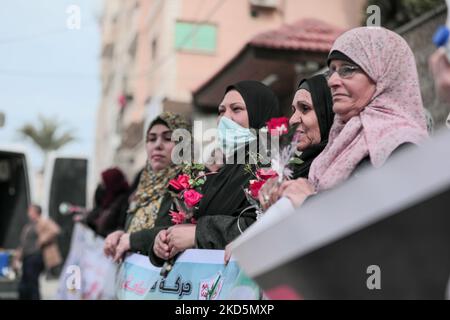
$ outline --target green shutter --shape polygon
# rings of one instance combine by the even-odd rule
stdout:
[[[208,24],[201,25],[183,22],[176,22],[175,46],[176,50],[186,50],[203,52],[208,53],[214,53],[216,49],[216,43],[217,31],[215,25],[206,25]]]
[[[207,25],[202,25],[198,30],[195,39],[195,45],[197,50],[209,52],[214,52],[216,47],[216,30],[215,26]]]
[[[192,35],[193,25],[189,23],[179,22],[177,22],[176,27],[175,45],[176,49],[193,49],[193,39]]]

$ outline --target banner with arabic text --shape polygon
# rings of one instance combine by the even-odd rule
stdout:
[[[253,300],[261,298],[261,292],[258,286],[242,272],[235,260],[231,259],[227,265],[223,264],[224,251],[220,250],[188,250],[179,257],[166,278],[160,277],[160,269],[151,264],[148,257],[136,254],[128,256],[120,267],[116,282],[118,299],[131,300],[221,300],[238,299]]]

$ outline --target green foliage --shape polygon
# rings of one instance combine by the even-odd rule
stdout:
[[[26,124],[18,130],[24,139],[29,139],[42,150],[45,154],[51,151],[57,150],[69,143],[75,140],[75,138],[70,131],[66,131],[59,134],[59,130],[61,125],[58,121],[52,118],[47,118],[39,115],[39,124],[36,126],[32,124]]]
[[[289,164],[296,165],[300,165],[304,163],[305,162],[301,159],[297,157],[292,157],[289,163]]]

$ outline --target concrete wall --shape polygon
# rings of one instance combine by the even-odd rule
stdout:
[[[431,55],[436,49],[432,42],[432,38],[438,26],[445,24],[447,12],[445,8],[441,8],[432,12],[428,13],[397,30],[405,39],[409,44],[416,58],[417,65],[424,105],[432,114],[435,124],[435,129],[442,127],[450,111],[450,104],[446,104],[439,101],[435,91],[433,78],[428,67],[428,60]]]

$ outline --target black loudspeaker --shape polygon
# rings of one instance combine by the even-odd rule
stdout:
[[[85,207],[87,202],[86,198],[87,194],[88,164],[87,159],[69,158],[56,158],[53,165],[49,194],[49,215],[61,228],[61,233],[59,237],[59,246],[64,260],[69,252],[73,226],[72,215],[62,215],[59,211],[60,204],[64,202],[78,206]]]
[[[443,132],[419,148],[407,150],[391,159],[380,169],[369,168],[335,189],[317,195],[307,200],[304,205],[278,219],[262,218],[233,243],[233,252],[241,266],[270,296],[271,292],[282,292],[307,299],[444,299],[448,297],[450,269],[450,132]],[[276,216],[279,212],[267,212]]]
[[[18,247],[20,243],[20,236],[22,228],[28,222],[27,213],[27,209],[31,201],[28,171],[25,155],[18,152],[12,152],[0,150],[0,248],[14,249]]]

